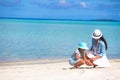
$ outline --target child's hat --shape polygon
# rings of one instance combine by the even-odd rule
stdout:
[[[78,48],[84,49],[88,49],[87,44],[84,42],[80,42]]]

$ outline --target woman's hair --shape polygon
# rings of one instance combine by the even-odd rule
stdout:
[[[105,48],[107,51],[108,47],[107,43],[104,37],[103,36],[99,39],[102,40],[105,44]]]

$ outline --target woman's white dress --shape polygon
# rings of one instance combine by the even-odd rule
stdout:
[[[109,61],[106,56],[107,55],[103,55],[102,57],[98,59],[93,62],[95,64],[99,66],[97,67],[110,67],[110,65]]]

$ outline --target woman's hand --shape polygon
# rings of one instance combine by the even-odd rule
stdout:
[[[89,59],[92,61],[92,62],[96,60],[96,57],[93,57]]]
[[[90,59],[92,62],[100,58],[100,56],[98,54],[94,57],[90,58]]]

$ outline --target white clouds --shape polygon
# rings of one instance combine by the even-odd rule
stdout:
[[[57,7],[64,9],[72,7],[70,2],[66,0],[59,0],[58,4],[55,6],[59,6]]]
[[[86,3],[87,2],[80,2],[80,6],[84,7],[82,8],[87,8],[88,7]]]
[[[75,1],[65,0],[59,0],[59,5],[64,7],[73,8],[88,8],[88,6],[86,2]]]
[[[62,4],[66,4],[68,2],[65,0],[59,0],[59,3]]]

